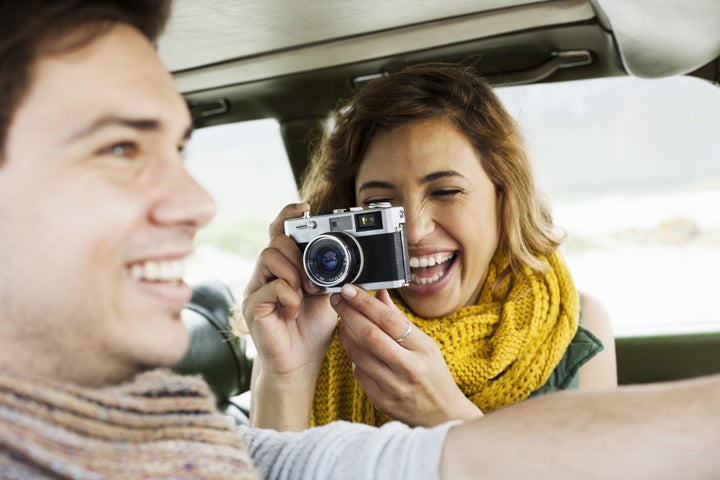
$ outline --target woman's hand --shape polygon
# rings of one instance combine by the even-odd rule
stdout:
[[[341,319],[338,325],[339,338],[347,354],[353,363],[355,376],[370,400],[382,411],[392,418],[414,426],[433,426],[449,420],[467,420],[482,416],[480,409],[467,399],[456,384],[436,343],[428,336],[412,324],[393,303],[386,290],[379,290],[374,297],[368,293],[352,285],[345,285],[341,293],[332,295],[331,302]]]
[[[333,337],[337,316],[328,301],[328,295],[314,295],[320,290],[307,279],[302,266],[302,252],[292,239],[284,234],[284,223],[286,219],[299,217],[310,208],[306,203],[287,205],[270,226],[270,244],[260,255],[254,272],[246,288],[242,311],[258,354],[254,363],[252,389],[253,393],[252,410],[253,423],[259,426],[281,429],[300,429],[308,426],[314,390],[323,360]]]

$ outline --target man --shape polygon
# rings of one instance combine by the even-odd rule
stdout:
[[[633,478],[708,478],[720,470],[715,448],[720,442],[720,378],[607,392],[560,395],[533,400],[489,415],[473,423],[412,430],[396,422],[380,429],[341,422],[295,434],[245,429],[240,437],[228,419],[217,412],[207,386],[200,379],[175,376],[157,367],[170,367],[183,356],[189,341],[179,315],[191,292],[182,281],[182,260],[189,254],[195,233],[213,216],[214,203],[183,168],[180,153],[190,134],[190,115],[151,45],[164,23],[168,7],[161,1],[27,0],[0,4],[0,318],[0,477],[5,478],[258,478],[434,478],[607,477],[613,474]]]

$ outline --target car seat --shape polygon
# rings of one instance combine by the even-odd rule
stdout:
[[[246,354],[247,338],[234,334],[230,322],[235,301],[228,287],[220,281],[208,281],[193,286],[193,294],[191,300],[182,310],[182,320],[190,332],[191,342],[187,355],[172,369],[181,374],[200,374],[209,385],[216,397],[219,409],[234,418],[237,423],[248,424],[248,409],[234,401],[234,397],[249,390],[252,365],[252,360]]]

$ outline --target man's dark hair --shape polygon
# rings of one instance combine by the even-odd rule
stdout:
[[[4,157],[7,132],[14,113],[31,84],[33,65],[41,55],[49,53],[60,53],[78,48],[88,43],[118,23],[125,23],[135,27],[154,44],[164,27],[170,12],[170,0],[0,0],[0,166]]]

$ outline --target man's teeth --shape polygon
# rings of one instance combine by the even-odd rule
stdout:
[[[129,272],[132,279],[136,280],[153,281],[174,282],[181,281],[185,272],[183,260],[169,260],[167,261],[150,261],[134,264],[129,267]]]
[[[433,266],[447,261],[454,256],[450,253],[438,253],[440,254],[431,255],[420,257],[410,257],[410,268],[426,267]]]

